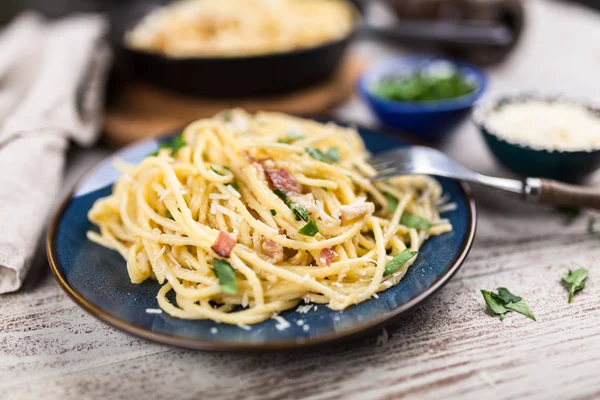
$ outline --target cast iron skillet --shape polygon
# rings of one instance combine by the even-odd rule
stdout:
[[[346,37],[309,48],[280,53],[253,56],[231,57],[205,57],[173,58],[154,53],[128,48],[123,41],[124,33],[133,27],[147,12],[163,4],[149,3],[130,4],[127,10],[120,10],[120,18],[113,20],[113,36],[119,56],[119,63],[128,70],[128,75],[136,79],[141,79],[178,92],[199,96],[220,97],[254,97],[296,90],[327,79],[338,67],[350,41],[357,36],[368,34],[396,41],[433,41],[460,44],[482,43],[501,46],[509,44],[512,40],[511,33],[505,26],[478,26],[459,25],[455,23],[405,22],[393,29],[370,26],[363,22],[361,0],[344,0],[353,4],[356,9],[354,28]]]

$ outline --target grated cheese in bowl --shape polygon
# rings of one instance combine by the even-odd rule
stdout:
[[[537,149],[564,151],[585,151],[600,148],[600,114],[591,110],[583,105],[565,100],[526,99],[528,100],[511,102],[496,108],[486,114],[484,124],[486,129],[493,134],[509,142],[528,146]]]

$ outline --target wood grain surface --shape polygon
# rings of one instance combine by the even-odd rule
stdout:
[[[253,354],[226,354],[186,351],[139,340],[102,324],[81,310],[57,287],[44,261],[39,260],[23,291],[0,297],[0,400],[43,399],[337,399],[596,399],[600,396],[600,233],[587,233],[587,213],[570,224],[552,208],[524,204],[506,195],[482,188],[474,188],[480,216],[475,245],[464,266],[445,288],[414,314],[387,331],[388,341],[382,333],[340,345],[300,352]],[[527,1],[528,23],[522,43],[509,61],[491,70],[492,88],[545,88],[580,96],[597,96],[600,90],[597,72],[600,68],[597,43],[590,39],[600,30],[600,16],[572,3]],[[487,174],[506,175],[486,149],[483,140],[468,120],[439,147],[468,166]],[[529,302],[538,323],[512,312],[503,322],[487,314],[479,289],[492,289],[504,285]],[[109,153],[105,148],[71,152],[65,191],[82,172]],[[576,295],[572,304],[567,303],[568,292],[559,280],[568,269],[587,267],[591,272],[585,289]],[[354,100],[338,110],[338,116],[367,124],[373,121],[363,105]],[[399,50],[364,41],[354,48],[364,57],[374,60]],[[377,8],[372,11],[372,17],[386,18]]]

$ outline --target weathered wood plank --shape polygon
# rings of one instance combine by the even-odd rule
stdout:
[[[600,388],[595,372],[600,368],[600,306],[599,302],[600,286],[594,279],[568,306],[566,289],[558,281],[565,267],[548,265],[462,278],[453,281],[425,307],[393,330],[389,342],[378,347],[374,337],[324,350],[301,353],[254,355],[196,353],[148,344],[113,331],[80,312],[49,282],[38,290],[45,292],[41,299],[26,306],[18,295],[8,303],[13,317],[1,321],[2,326],[11,326],[12,335],[0,335],[3,362],[0,371],[0,393],[19,398],[39,396],[50,390],[67,398],[83,396],[100,398],[117,389],[125,399],[145,391],[161,397],[196,398],[200,395],[229,399],[239,398],[240,392],[260,398],[282,398],[302,395],[314,398],[345,398],[356,395],[382,399],[387,396],[413,395],[425,398],[453,395],[470,398],[486,393],[505,398],[570,397],[575,386],[579,395],[591,395]],[[494,288],[503,285],[508,286],[527,300],[538,318],[537,324],[519,315],[509,315],[504,322],[485,314],[485,305],[478,291],[482,288]],[[37,313],[22,319],[29,307],[41,307]],[[47,314],[42,325],[37,324],[41,314]],[[57,329],[48,342],[48,329]]]

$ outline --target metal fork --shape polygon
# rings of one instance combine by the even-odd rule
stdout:
[[[411,146],[409,147],[402,147],[379,154],[369,159],[369,163],[375,168],[378,174],[370,179],[374,181],[378,181],[401,175],[414,174],[432,175],[457,179],[477,183],[519,195],[526,201],[532,203],[593,208],[600,209],[600,189],[563,183],[548,179],[530,177],[520,180],[488,176],[474,172],[456,162],[443,153],[432,148],[421,146]]]

